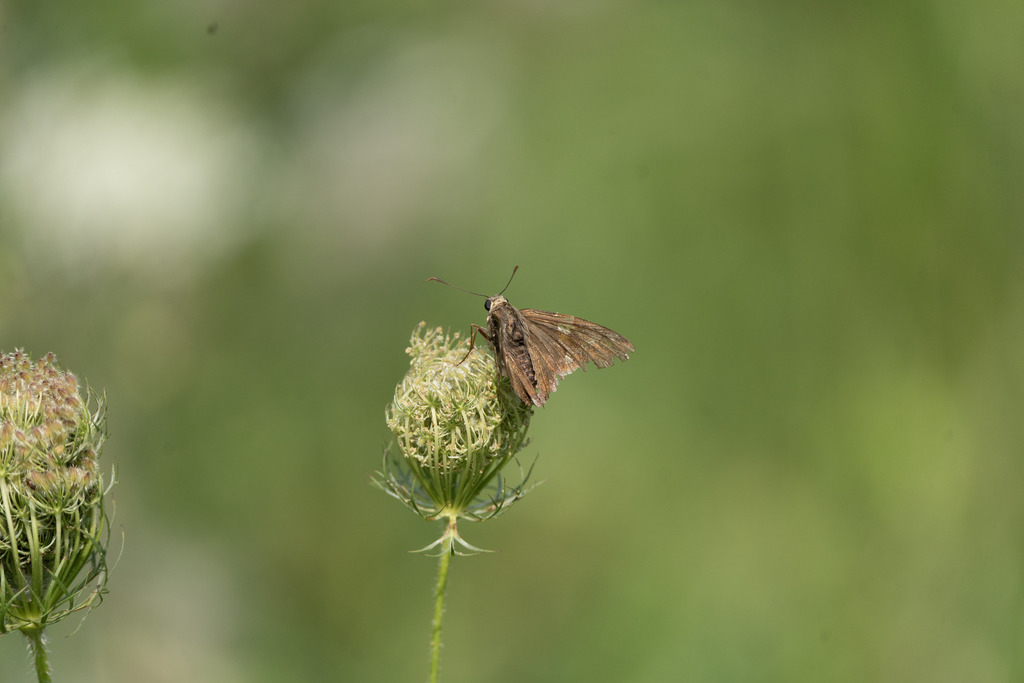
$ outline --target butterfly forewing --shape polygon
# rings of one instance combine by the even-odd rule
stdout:
[[[610,366],[615,358],[626,361],[635,348],[629,340],[612,330],[584,319],[569,315],[531,309],[521,309],[521,314],[531,323],[530,328],[535,337],[550,336],[553,342],[564,351],[566,369],[559,374],[563,377],[576,369],[584,367],[589,360],[600,368]]]

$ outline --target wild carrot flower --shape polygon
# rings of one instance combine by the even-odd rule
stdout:
[[[478,551],[460,538],[455,527],[459,518],[477,521],[496,516],[524,494],[522,485],[509,487],[500,472],[524,445],[532,411],[517,398],[506,381],[499,379],[493,357],[478,346],[470,355],[467,341],[420,322],[413,334],[407,352],[411,357],[409,372],[398,385],[392,402],[386,409],[386,422],[393,433],[400,455],[397,459],[385,457],[384,469],[375,482],[426,520],[446,520],[445,534],[427,548],[442,545],[442,552],[455,552],[455,543],[472,551]]]
[[[0,634],[20,629],[29,639],[40,680],[49,680],[42,629],[77,611],[87,611],[100,603],[105,591],[107,574],[106,551],[109,523],[104,507],[105,485],[97,463],[106,435],[104,399],[88,390],[86,399],[81,397],[76,376],[59,368],[52,352],[35,362],[22,350],[0,355]]]
[[[430,676],[431,683],[438,682],[444,600],[451,557],[462,548],[474,553],[481,551],[460,538],[456,526],[459,519],[480,521],[500,514],[523,495],[528,472],[518,485],[509,487],[500,472],[523,446],[533,409],[520,401],[505,378],[500,380],[493,357],[480,347],[470,353],[467,341],[421,322],[413,333],[407,352],[411,357],[410,368],[396,389],[393,401],[386,409],[386,421],[394,436],[400,454],[392,459],[386,451],[383,470],[374,478],[377,485],[426,520],[442,520],[446,526],[440,538],[421,550],[439,547],[439,571],[434,597]]]

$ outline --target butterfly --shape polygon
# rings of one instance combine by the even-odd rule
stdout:
[[[475,324],[471,326],[470,353],[474,347],[477,332],[491,344],[501,374],[509,378],[513,390],[524,404],[542,406],[556,389],[560,379],[592,362],[600,369],[612,365],[614,359],[627,360],[636,349],[629,340],[611,329],[575,316],[533,309],[517,309],[502,295],[511,282],[512,276],[500,294],[488,296],[455,288],[486,298],[484,305],[488,312],[487,329]],[[428,278],[450,286],[455,286],[436,278]],[[511,276],[519,269],[516,265]]]

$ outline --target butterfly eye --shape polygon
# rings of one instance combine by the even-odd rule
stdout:
[[[491,301],[488,297],[488,299],[486,299],[484,304],[485,310],[490,311],[491,307]]]

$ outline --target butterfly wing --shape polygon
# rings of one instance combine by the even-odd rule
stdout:
[[[599,368],[609,367],[616,358],[627,360],[635,348],[630,341],[613,330],[581,318],[569,315],[532,309],[520,309],[525,331],[525,347],[529,352],[535,378],[536,396],[535,404],[542,405],[546,400],[548,395],[556,389],[559,379],[592,362]]]
[[[543,405],[546,395],[539,396],[534,365],[528,345],[528,324],[519,310],[510,305],[503,297],[498,296],[490,300],[488,323],[488,337],[494,349],[501,373],[509,379],[513,390],[524,404]]]

